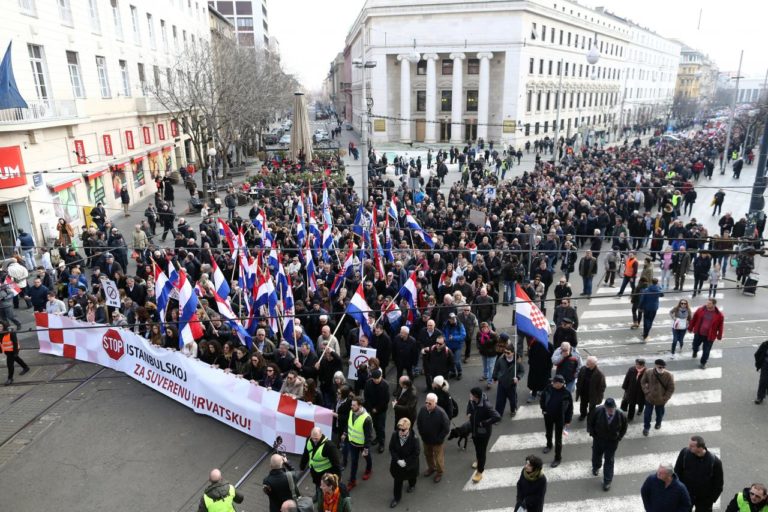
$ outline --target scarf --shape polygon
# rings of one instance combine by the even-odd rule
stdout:
[[[491,338],[490,333],[491,335],[490,331],[486,333],[481,331],[480,334],[480,338],[479,343],[480,345],[484,345],[489,342],[490,338]]]
[[[333,493],[323,493],[323,512],[337,512],[338,506],[340,499],[340,490],[337,486]]]
[[[523,475],[527,481],[532,482],[537,480],[541,475],[541,469],[531,472],[523,471]]]

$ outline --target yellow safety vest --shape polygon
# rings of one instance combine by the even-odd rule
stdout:
[[[324,455],[324,447],[328,439],[323,440],[314,450],[310,438],[307,441],[306,449],[310,452],[309,463],[310,469],[316,473],[322,473],[330,469],[332,465],[330,459]]]
[[[362,413],[355,419],[353,411],[350,411],[348,422],[348,438],[351,444],[360,447],[365,445],[364,422],[371,416],[366,412]]]
[[[205,505],[208,512],[235,512],[233,505],[234,498],[236,493],[234,486],[230,484],[229,487],[229,494],[223,499],[214,501],[206,494],[203,495]]]
[[[7,333],[2,336],[2,340],[0,341],[1,351],[4,353],[9,353],[13,352],[13,344],[10,333]]]
[[[749,501],[744,498],[744,494],[745,493],[741,492],[737,494],[736,499],[739,511],[740,512],[751,512],[751,507]],[[768,512],[768,505],[764,505],[760,510],[760,512]]]

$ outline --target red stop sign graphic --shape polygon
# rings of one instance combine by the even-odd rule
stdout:
[[[109,329],[104,335],[102,341],[102,345],[105,351],[110,358],[116,361],[120,360],[123,356],[125,352],[125,345],[119,332],[114,329]]]

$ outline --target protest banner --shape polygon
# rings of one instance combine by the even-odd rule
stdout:
[[[351,346],[349,362],[350,362],[348,372],[348,379],[353,380],[357,380],[357,369],[362,366],[367,364],[369,358],[376,357],[376,349],[367,347],[363,348],[357,345]]]

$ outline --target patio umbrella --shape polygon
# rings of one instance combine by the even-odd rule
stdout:
[[[296,161],[299,159],[299,155],[302,151],[306,162],[312,161],[312,136],[308,119],[308,115],[304,93],[296,92],[294,96],[293,115],[293,122],[291,130],[290,158]]]

